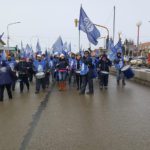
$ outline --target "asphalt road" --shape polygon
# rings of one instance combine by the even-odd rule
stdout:
[[[48,92],[42,92],[38,95],[34,95],[34,85],[30,86],[32,87],[29,93],[25,91],[23,94],[20,94],[18,88],[14,95],[15,98],[11,101],[6,100],[7,95],[4,102],[0,104],[0,150],[25,150],[23,149],[32,150],[149,150],[150,148],[150,88],[133,82],[127,82],[126,87],[119,86],[118,88],[114,77],[110,75],[109,89],[101,91],[98,86],[98,82],[95,80],[95,91],[93,96],[86,95],[79,95],[75,87],[67,88],[67,91],[63,92],[59,92],[56,86],[52,86]]]

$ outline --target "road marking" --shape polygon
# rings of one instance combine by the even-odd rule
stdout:
[[[55,85],[55,83],[53,83],[50,88],[51,90],[48,91],[44,99],[39,106],[36,112],[33,116],[32,119],[33,117],[31,124],[30,122],[30,127],[25,135],[20,147],[19,150],[26,150],[27,146],[28,146],[31,139],[34,131],[41,117],[42,113],[45,109],[47,106],[49,99],[51,93]]]

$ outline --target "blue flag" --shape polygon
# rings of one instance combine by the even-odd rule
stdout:
[[[82,7],[80,9],[79,27],[79,30],[81,30],[87,34],[87,37],[90,42],[95,45],[99,44],[98,43],[97,39],[100,37],[100,33],[98,29],[96,27],[90,20],[86,14]]]
[[[39,54],[43,53],[42,52],[41,47],[38,39],[36,47],[36,52]]]
[[[71,52],[71,43],[69,43],[68,48],[68,52]]]
[[[122,43],[120,39],[117,44],[114,46],[114,43],[112,39],[109,40],[108,49],[108,55],[110,60],[114,60],[116,58],[117,54],[117,52],[120,52],[122,54],[123,53],[122,48]]]
[[[60,36],[53,45],[52,47],[53,51],[53,53],[58,52],[58,53],[62,53],[64,47],[63,42],[61,36]]]
[[[122,55],[123,52],[122,47],[122,43],[120,39],[117,44],[115,46],[116,52],[120,52]]]
[[[108,56],[111,61],[113,61],[115,59],[117,51],[116,50],[114,46],[114,43],[112,39],[109,39],[108,44]]]

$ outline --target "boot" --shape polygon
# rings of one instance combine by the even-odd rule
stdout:
[[[62,82],[59,82],[59,91],[62,91]]]
[[[66,90],[66,81],[64,81],[63,84],[63,90]]]

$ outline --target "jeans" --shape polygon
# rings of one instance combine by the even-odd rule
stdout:
[[[67,76],[67,72],[66,71],[64,72],[58,72],[59,81],[65,81]]]
[[[82,75],[82,83],[80,93],[83,93],[84,94],[86,89],[87,83],[89,88],[89,93],[93,93],[94,92],[93,85],[93,78],[92,78],[90,73],[86,74],[88,75]]]

